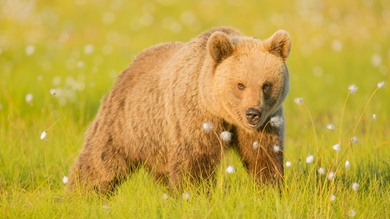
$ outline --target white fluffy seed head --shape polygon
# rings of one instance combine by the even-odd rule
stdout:
[[[353,85],[350,85],[348,89],[351,94],[353,94],[357,92],[358,88],[355,84],[351,84]]]
[[[377,85],[378,89],[382,88],[385,84],[385,82],[383,81],[379,82]]]
[[[280,151],[281,150],[280,147],[281,146],[275,145],[273,146],[273,150],[275,153]]]
[[[50,95],[51,93],[54,97],[57,93],[56,89],[52,88],[51,90],[50,88]]]
[[[334,128],[335,128],[333,124],[328,124],[327,127],[328,130],[334,130]]]
[[[299,97],[297,98],[295,98],[294,101],[297,105],[301,105],[303,102],[303,98]]]
[[[182,198],[185,200],[191,199],[190,198],[190,193],[189,192],[185,192],[182,194]]]
[[[91,54],[94,50],[94,46],[91,44],[87,44],[84,48],[84,53],[87,54]]]
[[[235,173],[235,168],[232,166],[228,166],[226,170],[226,171],[228,174],[232,174]]]
[[[338,152],[342,149],[341,148],[340,144],[336,144],[332,146],[333,149]]]
[[[330,197],[330,201],[335,201],[336,199],[336,197],[333,193]]]
[[[353,136],[351,139],[351,141],[353,144],[357,144],[358,143],[358,139],[357,136]]]
[[[285,167],[289,167],[292,166],[292,162],[290,161],[286,161],[285,165],[287,166]]]
[[[67,176],[64,176],[62,179],[63,184],[67,184],[69,180]]]
[[[31,103],[33,100],[33,94],[29,93],[25,96],[25,99],[26,103]]]
[[[356,211],[352,209],[353,210],[348,211],[348,213],[347,213],[349,217],[355,217],[356,215]]]
[[[283,126],[284,122],[283,117],[279,116],[274,116],[272,117],[271,117],[270,121],[270,125],[273,127],[277,128],[281,128]]]
[[[349,161],[347,160],[345,163],[345,168],[348,169],[352,166],[351,165]]]
[[[45,139],[46,135],[47,135],[47,131],[43,131],[40,136],[41,141],[42,140]]]
[[[253,145],[253,149],[256,149],[254,150],[258,149],[259,145],[259,143],[260,142],[257,141],[253,142],[253,143],[252,147]]]
[[[211,122],[207,122],[203,123],[203,130],[207,133],[208,133],[214,128],[214,124]]]
[[[223,141],[228,142],[230,142],[232,137],[232,133],[228,131],[224,131],[220,133],[220,137]]]
[[[35,51],[35,47],[32,45],[28,45],[25,49],[25,51],[26,55],[31,56],[29,55],[33,55]]]
[[[323,167],[320,168],[316,171],[321,175],[325,175],[326,173],[326,169]]]
[[[314,160],[314,156],[312,155],[308,155],[310,156],[306,157],[306,163],[312,163]]]
[[[332,171],[328,173],[327,178],[330,180],[334,180],[335,176],[336,176],[334,172]]]
[[[359,187],[359,184],[355,182],[353,183],[352,184],[352,189],[355,191],[357,191]]]

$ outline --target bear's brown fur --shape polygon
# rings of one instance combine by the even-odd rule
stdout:
[[[73,189],[78,185],[87,190],[94,189],[103,192],[111,192],[119,182],[129,176],[139,164],[143,164],[159,178],[165,177],[172,188],[180,187],[184,176],[190,176],[194,180],[210,179],[225,150],[231,145],[235,145],[248,171],[260,182],[277,181],[283,177],[283,142],[284,130],[282,104],[288,91],[288,70],[285,62],[289,54],[290,46],[290,38],[287,32],[280,30],[264,41],[242,35],[238,30],[227,27],[218,27],[203,33],[187,43],[174,42],[156,45],[141,52],[132,63],[117,79],[111,92],[101,100],[101,106],[95,119],[86,132],[84,147],[72,168],[68,188]],[[232,134],[230,142],[220,140],[219,133],[227,130]]]

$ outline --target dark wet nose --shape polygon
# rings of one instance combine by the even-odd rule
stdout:
[[[249,108],[246,112],[246,117],[249,123],[253,124],[257,124],[259,121],[261,114],[259,110],[253,108]]]

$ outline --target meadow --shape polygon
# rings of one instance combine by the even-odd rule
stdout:
[[[80,0],[64,1],[2,0],[0,7],[0,218],[349,218],[390,218],[390,89],[390,2],[385,0],[331,1],[308,0],[270,1],[203,0],[197,1],[158,0],[154,1],[132,0]],[[290,72],[290,92],[284,104],[286,118],[285,167],[284,186],[280,189],[270,186],[256,186],[244,169],[237,155],[232,151],[227,154],[216,173],[217,185],[189,186],[183,197],[172,195],[167,188],[156,182],[143,168],[123,183],[112,197],[101,197],[94,194],[67,194],[64,189],[69,170],[82,145],[85,130],[96,114],[101,97],[109,91],[115,79],[142,49],[161,42],[189,40],[208,28],[221,25],[235,26],[245,34],[263,39],[280,29],[286,29],[292,36],[292,50],[287,62]],[[211,192],[203,193],[203,187]]]

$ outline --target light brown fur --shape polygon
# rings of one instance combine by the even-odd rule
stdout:
[[[110,192],[140,164],[144,164],[149,169],[159,178],[165,177],[172,188],[179,188],[185,175],[192,177],[194,181],[210,178],[221,158],[221,154],[232,144],[236,145],[244,163],[250,173],[260,182],[279,180],[283,175],[283,147],[284,125],[274,127],[268,122],[272,116],[283,118],[282,103],[288,91],[288,72],[285,62],[289,54],[290,40],[288,33],[284,31],[278,31],[270,38],[263,41],[242,35],[238,30],[226,27],[218,27],[203,33],[187,43],[169,43],[156,45],[141,52],[127,69],[118,77],[111,92],[102,99],[101,106],[95,119],[86,132],[84,147],[72,168],[70,177],[69,188],[74,189],[77,185],[87,190],[95,189],[101,192]],[[233,134],[231,144],[220,141],[218,134],[223,131],[229,131]],[[255,109],[262,114],[259,118],[248,119],[248,108]],[[214,124],[213,131],[208,133],[204,131],[202,126],[206,121]],[[281,151],[273,152],[273,145],[280,145]],[[259,141],[259,148],[253,149],[254,141]]]

